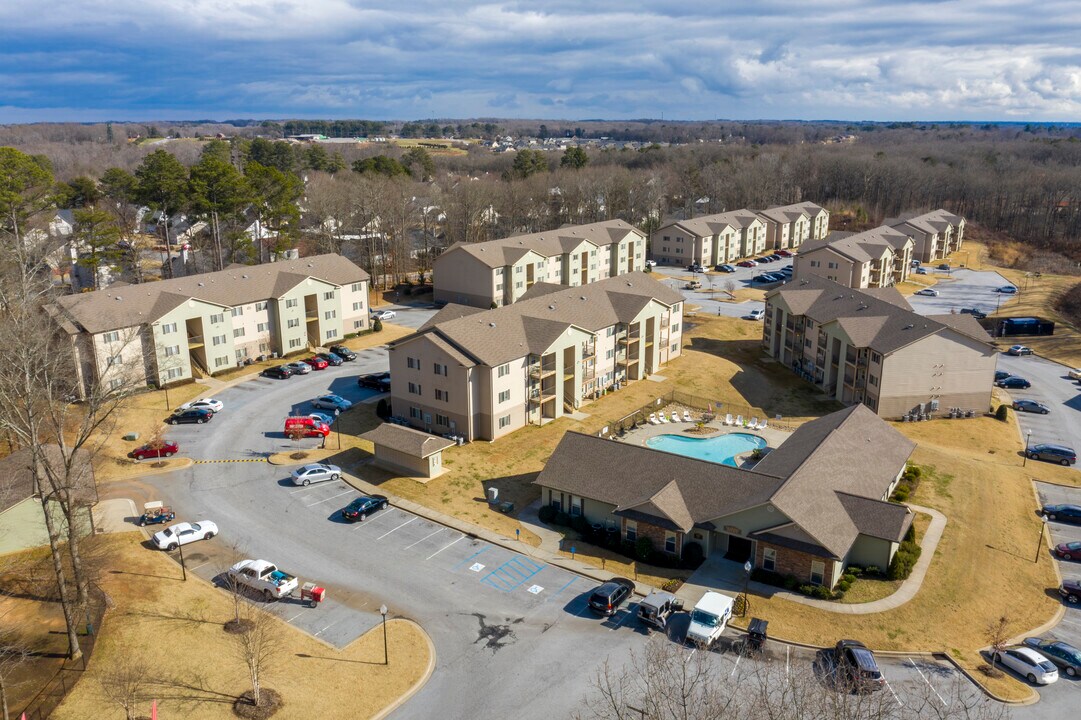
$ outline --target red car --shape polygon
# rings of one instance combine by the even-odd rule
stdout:
[[[1081,559],[1081,542],[1075,541],[1060,544],[1055,547],[1055,554],[1059,557],[1065,560]]]
[[[148,445],[144,445],[134,450],[128,454],[128,457],[138,460],[142,460],[150,458],[170,457],[178,451],[178,444],[174,442],[163,443],[160,447],[152,447]]]
[[[758,266],[756,262],[752,260],[745,260],[736,264],[740,267],[744,267],[751,268]]]
[[[311,366],[315,370],[319,370],[326,369],[329,364],[327,360],[317,356],[312,357],[304,360],[304,362]]]
[[[776,253],[777,254],[783,257],[790,257],[794,254],[793,253],[787,250],[781,249],[782,250],[777,250]]]

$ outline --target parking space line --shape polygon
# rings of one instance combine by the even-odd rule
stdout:
[[[467,563],[491,548],[491,546],[485,546],[485,547],[466,558],[461,561],[453,566],[452,565],[452,569],[456,569]]]
[[[433,532],[405,547],[405,549],[409,549],[435,535],[447,528],[439,527]]]
[[[370,526],[374,523],[378,523],[382,518],[386,517],[396,510],[398,509],[393,507],[388,507],[387,509],[372,519],[357,521],[355,530],[366,526]]]
[[[902,702],[894,691],[888,680],[887,680],[883,674],[883,681],[885,682],[886,686],[890,691],[895,700],[899,706],[904,707],[904,703]]]
[[[546,567],[520,555],[508,560],[484,577],[481,581],[495,588],[506,592],[510,592],[541,571]]]
[[[286,622],[291,624],[295,619],[301,616],[304,612],[305,611],[300,611],[302,612],[299,612],[295,615],[287,620]]]
[[[577,576],[575,576],[563,586],[556,591],[545,598],[544,602],[559,595],[568,588],[579,579]]]
[[[628,619],[636,614],[634,611],[633,613],[630,606],[629,606],[625,615],[617,624],[610,628],[609,629],[609,633],[617,629],[623,625]],[[637,608],[637,603],[633,607]]]
[[[210,561],[207,561],[196,566],[187,568],[188,570],[193,572],[209,564]]]
[[[908,657],[907,659],[913,668],[918,672],[920,676],[935,694],[942,703],[944,708],[948,708],[950,706],[937,691],[912,658]]]
[[[413,517],[389,531],[375,539],[379,540],[382,539],[388,535],[416,520],[420,518],[417,516],[413,516]]]
[[[466,537],[462,533],[458,538],[453,541],[431,555],[424,559],[429,560],[433,557],[437,555]]]
[[[335,621],[326,626],[321,630],[315,633],[314,633],[313,637],[318,637],[324,632],[331,627],[339,622],[340,621]]]
[[[306,507],[311,507],[334,499],[354,492],[354,491],[351,487],[350,489],[338,494],[328,498],[311,503],[307,504]]]
[[[739,664],[743,654],[737,654],[735,663],[732,672],[730,673],[730,677],[734,676],[734,675],[738,669]]]
[[[786,644],[786,657],[785,676],[787,681],[789,676],[790,666],[790,654],[791,646]]]

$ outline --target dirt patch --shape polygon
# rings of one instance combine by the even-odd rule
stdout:
[[[233,711],[236,716],[248,720],[266,720],[278,712],[284,704],[283,697],[276,691],[269,688],[260,688],[260,703],[256,706],[252,691],[245,691],[233,704]]]

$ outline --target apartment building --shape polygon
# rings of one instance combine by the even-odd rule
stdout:
[[[915,313],[894,287],[857,290],[816,275],[810,275],[767,293],[762,349],[830,397],[845,404],[862,403],[882,417],[898,418],[910,412],[939,413],[954,407],[984,411],[990,404],[997,354],[989,336],[972,316],[960,314],[923,316]]]
[[[906,281],[910,270],[914,243],[912,237],[899,230],[885,225],[860,233],[834,231],[821,240],[809,240],[794,259],[793,279],[800,279],[812,275],[817,275],[850,287],[859,289],[888,287]]]
[[[642,273],[635,272],[570,289],[554,283],[537,283],[514,304],[487,311],[460,305],[447,305],[413,335],[389,343],[392,413],[416,428],[438,434],[455,433],[468,439],[494,440],[527,424],[543,424],[575,410],[606,393],[653,374],[681,352],[683,298],[678,292]]]
[[[97,380],[117,388],[129,383],[166,384],[217,373],[259,356],[283,356],[323,346],[369,328],[368,273],[337,253],[311,257],[253,266],[233,265],[225,270],[156,282],[111,287],[105,290],[62,297],[48,310],[64,332],[70,335],[82,386],[87,390]]]
[[[645,256],[645,235],[621,219],[578,226],[571,226],[548,232],[516,236],[479,243],[456,243],[438,257],[433,268],[434,300],[489,309],[514,303],[536,283],[548,283],[573,287],[583,286],[603,279],[644,270]]]
[[[913,258],[923,263],[931,263],[943,259],[962,247],[965,222],[964,218],[942,209],[938,209],[921,215],[908,215],[897,218],[887,219],[884,224],[897,229],[911,236],[914,241]]]
[[[650,235],[650,256],[659,263],[685,266],[696,262],[706,267],[761,255],[768,250],[794,248],[813,238],[824,237],[828,227],[829,212],[817,205],[809,202],[774,208],[760,212],[744,209],[667,223]]]

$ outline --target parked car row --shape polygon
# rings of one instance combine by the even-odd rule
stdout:
[[[356,360],[357,354],[343,345],[334,345],[329,348],[328,352],[317,353],[310,357],[305,359],[267,368],[261,373],[263,376],[280,379],[286,379],[294,375],[304,375],[316,370],[323,370],[330,366],[341,366],[344,362]]]

